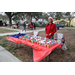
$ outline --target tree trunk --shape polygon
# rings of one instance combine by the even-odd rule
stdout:
[[[7,17],[9,17],[9,24],[11,28],[12,24],[11,15]]]
[[[32,14],[31,13],[27,14],[29,15],[29,20],[28,18],[29,25],[32,21]]]
[[[71,20],[70,22],[69,20],[69,28],[70,26]]]
[[[9,19],[9,24],[11,28],[12,25],[12,21],[11,17],[12,19],[11,12],[5,12],[7,15]]]
[[[69,17],[69,26],[70,28],[71,19]]]

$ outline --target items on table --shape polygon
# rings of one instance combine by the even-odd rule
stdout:
[[[43,46],[44,46],[48,48],[49,48],[54,45],[58,43],[57,42],[56,40],[47,39],[46,37],[34,36],[30,34],[25,35],[18,38],[22,39],[33,43]]]

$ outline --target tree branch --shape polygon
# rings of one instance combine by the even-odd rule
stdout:
[[[22,12],[16,12],[18,13],[13,13],[11,16],[11,17],[20,13]]]

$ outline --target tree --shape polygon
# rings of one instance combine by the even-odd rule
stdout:
[[[57,20],[61,20],[59,19],[63,18],[63,16],[62,12],[56,12],[55,15],[55,19]]]
[[[4,13],[8,16],[9,20],[9,24],[11,27],[12,23],[12,17],[15,15],[19,14],[21,12],[6,12]]]
[[[28,15],[26,13],[22,12],[22,13],[15,15],[12,17],[12,20],[15,22],[26,19],[27,17],[28,19]]]
[[[56,12],[48,12],[48,15],[54,18],[55,18]]]
[[[7,21],[5,20],[9,20],[8,19],[7,15],[4,15],[0,14],[0,19],[4,21],[5,22]]]
[[[31,23],[32,21],[33,16],[36,20],[40,18],[42,18],[42,12],[26,12],[28,16],[28,22]]]
[[[12,19],[15,20],[19,19],[17,20],[21,19],[19,18],[23,19],[26,18],[24,17],[28,15],[28,20],[30,24],[32,21],[32,17],[34,17],[36,19],[40,18],[42,16],[42,12],[6,12],[4,13],[8,16],[9,20],[9,24],[11,27],[12,23]]]
[[[69,28],[70,26],[71,20],[73,19],[75,12],[65,12],[65,14],[64,15],[68,17],[69,23]]]
[[[47,21],[49,16],[48,13],[43,12],[42,15],[42,19]]]

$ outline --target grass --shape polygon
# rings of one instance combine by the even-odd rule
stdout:
[[[61,30],[65,29],[63,30],[74,31],[75,29],[75,28],[64,28]]]
[[[69,59],[66,59],[65,62],[69,62]]]
[[[39,26],[37,27],[35,28],[37,29],[42,29],[44,28]],[[17,29],[23,30],[23,26],[21,26]],[[28,31],[32,29],[28,29],[28,26],[26,26],[26,30],[28,30]],[[10,28],[10,26],[6,26],[9,28]]]
[[[7,33],[12,32],[16,32],[18,31],[11,30],[0,28],[0,33]]]
[[[70,62],[70,61],[75,61],[74,57],[75,59],[74,52],[75,52],[75,46],[74,43],[75,43],[74,41],[75,37],[73,36],[71,36],[75,34],[75,31],[68,31],[67,29],[64,29],[64,30],[59,30],[58,32],[61,32],[61,33],[65,34],[65,37],[66,39],[65,40],[66,40],[67,50],[60,53],[58,56],[54,50],[53,54],[52,53],[50,58],[52,59],[52,62]],[[0,45],[3,46],[4,48],[10,52],[15,56],[20,59],[21,61],[23,61],[23,62],[29,62],[30,61],[30,62],[33,62],[33,49],[30,47],[29,46],[25,45],[22,44],[22,47],[17,49],[15,49],[16,48],[16,44],[12,42],[10,42],[10,41],[6,40],[6,38],[5,38],[6,36],[2,36],[0,37]],[[39,34],[40,36],[45,37],[45,32],[44,31],[41,31]],[[45,61],[45,60],[41,60],[41,62]],[[65,31],[65,30],[67,30]],[[20,45],[19,46],[20,47]],[[67,31],[67,32],[66,31]]]
[[[66,54],[70,56],[70,53],[68,53]]]
[[[75,29],[66,29],[69,31],[75,31]]]
[[[28,53],[28,55],[34,55],[32,53]]]

